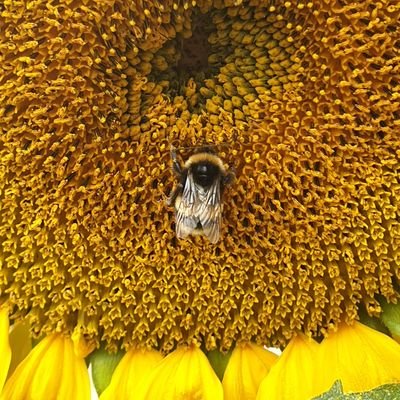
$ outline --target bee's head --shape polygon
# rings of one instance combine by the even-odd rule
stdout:
[[[194,181],[201,186],[206,187],[210,186],[214,181],[224,173],[225,169],[223,164],[220,158],[216,155],[211,153],[205,152],[196,153],[189,157],[185,164],[185,168],[192,172]]]
[[[193,174],[193,178],[196,183],[203,187],[209,187],[220,175],[220,170],[219,166],[209,161],[205,160],[192,164],[191,169]]]

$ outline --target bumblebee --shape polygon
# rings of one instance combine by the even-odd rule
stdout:
[[[207,237],[211,243],[215,243],[219,240],[223,206],[222,203],[222,197],[225,186],[232,182],[234,176],[233,172],[226,169],[221,159],[213,151],[211,147],[203,148],[189,157],[186,161],[183,166],[178,162],[175,148],[171,147],[172,168],[174,173],[178,179],[178,183],[172,192],[167,204],[175,206],[176,232],[178,238],[185,238],[189,235],[203,235]]]

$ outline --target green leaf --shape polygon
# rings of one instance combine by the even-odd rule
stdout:
[[[400,304],[394,304],[385,302],[387,301],[382,301],[381,304],[383,311],[381,315],[381,319],[386,326],[394,337],[400,337]]]
[[[344,394],[340,381],[336,381],[335,383],[329,391],[313,399],[314,400],[391,400],[400,399],[400,384],[386,384],[367,392]]]
[[[231,351],[230,351],[225,354],[222,353],[217,350],[213,350],[207,353],[207,357],[212,367],[220,380],[222,381],[225,370],[228,362],[232,353]]]
[[[319,396],[314,398],[313,400],[334,400],[332,399],[338,400],[344,398],[342,385],[340,381],[335,381],[335,382],[329,391]]]
[[[359,312],[360,322],[361,322],[365,325],[369,326],[371,328],[386,334],[388,335],[391,333],[380,318],[374,317],[369,316],[365,310],[361,309]]]
[[[400,399],[400,384],[387,384],[374,389],[368,392],[361,393],[355,394],[350,394],[345,397],[346,400],[391,400]]]
[[[92,377],[94,385],[99,396],[103,392],[109,384],[111,380],[112,375],[119,362],[125,353],[121,351],[112,354],[101,348],[93,353],[90,357],[90,361],[92,369]]]

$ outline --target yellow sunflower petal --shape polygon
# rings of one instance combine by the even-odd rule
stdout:
[[[90,399],[90,383],[87,368],[83,358],[77,356],[75,343],[70,340],[64,340],[63,376],[58,391],[60,397],[61,394],[63,399],[86,400]]]
[[[285,400],[308,400],[322,391],[315,385],[314,380],[316,369],[315,363],[317,343],[303,335],[299,335],[292,339],[268,374],[261,383],[257,396],[257,400],[270,400],[274,399]]]
[[[45,356],[47,350],[52,344],[56,336],[49,336],[41,341],[30,353],[25,359],[17,368],[6,384],[1,396],[1,400],[22,399],[28,398],[31,382],[39,364]]]
[[[224,391],[224,400],[255,400],[260,383],[267,374],[272,366],[276,361],[278,357],[274,354],[262,347],[251,343],[240,343],[235,348],[228,363],[222,382]]]
[[[159,352],[152,350],[132,349],[125,354],[114,371],[110,384],[100,396],[100,400],[114,400],[116,397],[120,400],[128,400],[133,398],[137,392],[139,387],[143,382],[151,373],[157,364],[162,360],[162,356]]]
[[[77,357],[84,358],[88,356],[95,348],[95,344],[91,341],[87,341],[82,332],[83,329],[81,324],[79,324],[74,330],[71,336],[71,340],[72,340],[74,348],[74,351],[77,356]]]
[[[0,371],[0,391],[3,386],[8,373],[10,363],[11,359],[11,350],[9,342],[9,335],[8,337],[9,330],[8,307],[2,306],[0,309],[0,352],[1,356]]]
[[[56,394],[58,390],[58,387],[62,377],[62,371],[61,367],[65,361],[64,358],[64,341],[61,336],[55,336],[55,337],[51,345],[46,348],[45,354],[38,364],[34,371],[32,371],[32,380],[31,380],[29,393],[35,394],[39,398],[44,398],[49,397],[50,394]]]
[[[32,340],[30,336],[29,328],[29,324],[26,322],[18,322],[10,328],[9,338],[12,355],[11,360],[10,367],[8,373],[8,377],[10,377],[16,368],[22,361],[28,355],[32,348]]]
[[[146,381],[139,392],[137,398],[139,400],[151,399],[152,400],[223,400],[223,392],[221,383],[210,365],[204,353],[194,345],[189,347],[181,347],[174,351],[164,358]]]
[[[64,400],[74,399],[79,400],[90,399],[90,385],[87,370],[83,359],[76,357],[73,346],[72,341],[58,334],[45,337],[29,354],[17,368],[6,384],[3,392],[0,400],[48,399],[57,397],[57,400]]]
[[[325,365],[324,374],[318,375],[321,380],[321,387],[326,391],[330,388],[335,380],[340,380],[343,385],[344,392],[360,392],[367,391],[384,384],[400,382],[400,345],[388,336],[357,322],[350,326],[344,324],[339,327],[336,333],[331,333],[327,338],[322,341],[318,351],[318,355],[321,365]]]

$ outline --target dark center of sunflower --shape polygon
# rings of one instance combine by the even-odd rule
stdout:
[[[155,93],[162,93],[182,110],[187,110],[192,113],[199,113],[205,111],[210,114],[219,115],[222,109],[232,114],[236,121],[262,118],[258,111],[262,96],[282,98],[285,92],[295,93],[297,82],[297,73],[299,69],[303,52],[306,47],[299,35],[302,29],[300,22],[297,26],[292,9],[276,11],[275,7],[261,8],[250,6],[232,7],[223,8],[195,9],[183,16],[175,26],[169,40],[162,40],[160,47],[140,52],[137,57],[144,62],[138,65],[139,72],[145,72],[147,83],[142,89],[140,101],[140,115],[148,115],[147,108],[154,104]]]
[[[196,15],[193,21],[192,34],[189,38],[177,38],[180,43],[180,60],[178,61],[177,70],[178,74],[182,75],[195,76],[203,71],[206,75],[209,68],[208,58],[211,50],[211,46],[208,42],[208,33],[214,29],[212,22],[210,24],[210,16],[206,14],[207,15]]]
[[[183,96],[189,103],[189,109],[194,110],[198,108],[203,102],[203,98],[198,92],[199,88],[204,86],[204,80],[212,77],[218,72],[218,68],[213,61],[215,51],[214,46],[210,42],[210,37],[215,34],[216,30],[211,12],[203,13],[196,9],[191,15],[184,20],[182,29],[178,28],[174,38],[167,41],[152,55],[150,55],[151,71],[148,77],[148,81],[161,85],[165,94],[172,98],[176,96]],[[145,97],[141,99],[146,100],[147,93],[143,93]]]

